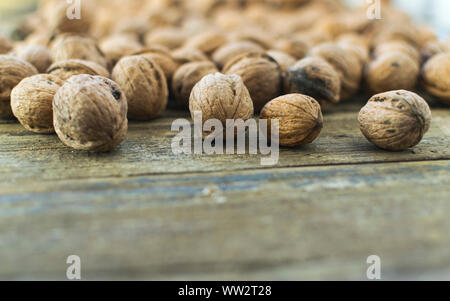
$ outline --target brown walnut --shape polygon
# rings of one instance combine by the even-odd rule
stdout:
[[[109,71],[102,66],[94,62],[74,59],[69,60],[57,62],[53,64],[48,68],[47,73],[52,74],[57,76],[63,80],[67,80],[71,77],[77,75],[86,74],[93,75],[97,75],[105,77],[110,77]]]
[[[445,104],[450,105],[450,52],[446,53],[439,54],[433,57],[423,66],[421,78],[421,83],[423,88],[430,94]]]
[[[202,119],[203,123],[210,119],[217,119],[221,121],[225,129],[227,119],[241,119],[245,121],[252,117],[254,112],[253,105],[250,95],[241,78],[236,75],[226,75],[219,73],[207,75],[194,86],[190,96],[189,109],[193,118],[196,111],[202,112]]]
[[[63,33],[85,33],[89,31],[94,19],[93,10],[89,2],[90,1],[81,1],[81,6],[79,10],[80,14],[80,18],[74,15],[72,19],[68,17],[68,12],[73,12],[69,10],[69,5],[64,1],[53,1],[48,3],[49,9],[45,17],[48,21],[48,25],[51,31],[56,34]]]
[[[276,50],[270,50],[266,52],[267,54],[268,55],[275,59],[280,66],[283,72],[286,72],[288,68],[294,65],[296,65],[295,64],[297,60],[295,58],[288,54],[282,51]]]
[[[157,45],[161,45],[173,50],[183,46],[188,36],[178,28],[171,27],[169,28],[158,28],[149,32],[145,37],[145,45],[150,46]]]
[[[417,82],[419,73],[419,68],[418,63],[409,56],[401,52],[390,52],[380,56],[374,60],[367,66],[366,73],[366,80],[369,90],[375,93],[379,93],[387,91],[402,89],[406,90],[410,90],[414,88]]]
[[[23,79],[30,76],[37,74],[38,70],[34,66],[27,62],[23,60],[13,56],[5,55],[0,55],[0,119],[9,119],[13,118],[13,115],[10,104],[10,97],[12,89]]]
[[[253,101],[255,111],[260,111],[267,102],[281,94],[282,87],[283,75],[280,65],[271,57],[266,54],[260,53],[248,53],[231,60],[224,68],[222,73],[229,74],[235,74],[241,77],[250,94]]]
[[[260,115],[260,119],[266,119],[270,121],[275,119],[279,120],[279,144],[282,146],[293,147],[310,143],[314,141],[321,132],[323,125],[323,119],[321,109],[319,103],[312,97],[300,94],[289,94],[278,97],[266,104],[262,110]]]
[[[188,48],[194,48],[199,50],[208,55],[212,54],[216,50],[227,42],[226,36],[220,32],[214,31],[206,31],[198,34],[187,40],[184,46]]]
[[[112,150],[122,142],[126,135],[128,126],[127,115],[127,103],[125,95],[117,84],[106,78],[100,76],[84,75],[73,76],[58,90],[54,98],[53,105],[53,114],[55,131],[62,142],[68,146],[78,150],[84,150],[100,152],[104,152]]]
[[[132,34],[117,34],[106,37],[99,42],[99,47],[107,60],[109,67],[114,67],[117,62],[123,57],[131,54],[141,49],[142,46],[137,37]]]
[[[140,55],[152,59],[160,66],[163,71],[169,84],[171,82],[175,72],[178,69],[179,65],[174,59],[168,49],[162,46],[156,47],[149,47],[141,49],[133,53],[132,55]]]
[[[13,48],[13,46],[12,42],[8,39],[1,36],[0,37],[0,55],[2,54],[6,54],[10,52]]]
[[[128,103],[128,117],[131,119],[145,121],[158,117],[166,108],[168,100],[168,88],[166,79],[163,71],[157,63],[153,60],[143,56],[128,56],[123,58],[117,63],[112,72],[112,79],[119,84],[126,96]]]
[[[249,52],[262,53],[264,52],[264,49],[259,45],[255,43],[248,41],[239,41],[235,42],[231,42],[226,44],[219,48],[213,53],[212,58],[219,68],[223,68],[231,59]]]
[[[318,57],[308,57],[299,61],[292,67],[288,68],[285,83],[285,93],[298,93],[308,95],[312,97],[318,101],[324,110],[333,104],[338,103],[340,100],[341,82],[338,74],[332,66],[326,61]]]
[[[358,119],[360,128],[365,137],[371,142],[383,149],[395,151],[403,150],[417,145],[421,140],[423,136],[429,129],[431,120],[431,112],[426,101],[415,93],[403,90],[397,90],[375,95],[369,101],[360,111]]]
[[[197,49],[183,47],[181,48],[175,49],[172,53],[171,52],[172,56],[179,65],[182,65],[190,62],[201,61],[209,61],[209,59],[204,53]]]
[[[289,39],[282,39],[275,42],[274,47],[276,49],[284,52],[292,56],[298,60],[299,60],[305,57],[307,53],[311,46],[309,42],[308,43],[306,39],[300,38],[293,38]]]
[[[53,110],[52,106],[54,96],[58,90],[64,83],[61,79],[53,75],[45,74],[38,74],[24,79],[11,91],[11,107],[14,115],[25,128],[33,132],[46,134],[49,133],[54,133],[53,120]]]
[[[18,57],[32,64],[41,73],[45,73],[46,71],[52,63],[51,54],[47,47],[36,45],[26,45],[18,48],[14,53]]]
[[[409,44],[403,41],[389,41],[381,44],[377,46],[374,50],[373,55],[375,58],[380,56],[386,53],[396,52],[400,52],[409,56],[415,61],[419,64],[420,58],[420,54],[418,50],[416,48]]]
[[[175,98],[179,106],[185,107],[189,107],[189,98],[192,90],[195,85],[205,76],[209,74],[214,74],[218,72],[218,70],[214,63],[207,61],[201,62],[194,62],[185,64],[180,67],[176,72],[173,78],[172,85],[172,90]]]

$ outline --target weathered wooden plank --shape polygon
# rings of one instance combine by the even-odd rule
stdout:
[[[384,277],[446,277],[450,267],[450,175],[449,161],[351,165],[223,172],[140,176],[125,178],[81,179],[47,182],[43,180],[32,186],[23,185],[23,191],[13,189],[0,197],[0,279],[63,279],[65,275],[65,260],[68,255],[76,254],[82,257],[84,279],[116,278],[155,279],[365,279],[366,257],[374,253],[382,257]]]
[[[240,170],[261,168],[259,155],[217,155],[211,156],[173,155],[170,145],[175,133],[170,130],[171,122],[177,117],[187,117],[184,113],[169,111],[166,117],[148,123],[131,123],[128,138],[117,150],[106,154],[97,154],[75,151],[64,146],[55,135],[48,136],[29,133],[19,125],[14,123],[0,125],[0,170],[4,179],[0,185],[0,193],[16,185],[32,185],[36,178],[48,181],[64,179],[106,177],[113,176],[124,177],[132,175],[215,171],[228,170]],[[325,115],[325,123],[323,132],[313,144],[293,149],[281,148],[279,164],[275,167],[286,167],[357,163],[412,161],[450,159],[450,112],[446,109],[434,109],[434,123],[421,144],[414,148],[401,152],[388,152],[378,149],[367,141],[359,131],[356,119],[358,110],[350,112],[334,112]]]

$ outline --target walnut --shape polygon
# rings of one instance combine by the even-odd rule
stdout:
[[[8,39],[1,36],[0,37],[0,55],[2,54],[6,54],[10,52],[13,48],[13,46],[12,42]]]
[[[10,104],[10,97],[12,89],[23,79],[30,76],[34,75],[38,73],[37,69],[29,63],[23,60],[13,56],[5,55],[0,55],[0,119],[11,119],[13,115]]]
[[[212,58],[219,68],[223,68],[231,59],[249,52],[259,53],[263,53],[265,51],[262,47],[255,43],[247,41],[239,41],[235,42],[231,42],[226,44],[219,48],[213,53]]]
[[[57,92],[54,98],[53,105],[53,114],[55,131],[62,142],[66,145],[75,149],[102,152],[110,151],[120,144],[127,134],[128,123],[127,118],[127,102],[124,94],[116,83],[104,77],[88,75],[84,74],[75,76],[69,79]]]
[[[46,71],[52,63],[51,54],[47,47],[36,45],[25,45],[15,50],[14,55],[32,64],[41,73],[45,73]]]
[[[354,34],[344,34],[339,37],[337,41],[338,45],[346,51],[356,56],[359,60],[361,65],[364,66],[369,60],[369,48],[367,39],[360,35]]]
[[[107,66],[107,61],[103,54],[99,48],[95,40],[86,36],[68,34],[64,34],[59,36],[52,42],[51,47],[52,57],[54,62],[64,61],[71,59],[79,59],[84,60],[93,61],[101,65],[106,68]]]
[[[179,65],[174,59],[168,49],[162,46],[157,46],[153,47],[147,47],[133,53],[131,55],[140,55],[152,59],[160,66],[164,73],[168,83],[170,83],[176,70],[178,69]]]
[[[173,78],[172,86],[172,90],[175,98],[179,106],[188,107],[189,103],[189,98],[192,90],[195,85],[204,77],[209,74],[214,74],[218,72],[217,68],[212,62],[206,61],[201,62],[194,62],[185,64],[180,67],[176,72]]]
[[[279,120],[279,144],[282,146],[293,147],[310,143],[314,141],[321,132],[323,125],[323,119],[321,109],[319,104],[314,98],[300,94],[289,94],[278,97],[266,104],[262,110],[260,115],[260,119],[266,119],[270,121],[275,119]]]
[[[99,44],[99,47],[104,54],[109,66],[113,67],[122,57],[129,55],[141,49],[142,46],[137,37],[131,34],[116,34],[107,37],[101,40]]]
[[[54,75],[44,74],[38,74],[24,79],[11,91],[11,107],[14,115],[25,128],[36,133],[54,133],[53,120],[53,112],[52,105],[54,96],[59,88],[65,83]]]
[[[396,23],[388,22],[384,26],[376,35],[372,41],[372,45],[375,47],[385,42],[392,41],[403,41],[415,47],[420,47],[420,39],[417,29],[409,24],[405,23],[404,24],[400,23]]]
[[[380,56],[386,53],[396,52],[400,52],[409,56],[415,61],[419,64],[420,58],[420,54],[418,50],[414,47],[407,43],[403,41],[388,41],[390,42],[385,42],[379,45],[374,49],[373,54],[375,58]]]
[[[145,37],[145,45],[150,46],[157,45],[161,45],[166,47],[172,50],[176,49],[182,46],[185,42],[188,36],[178,28],[172,27],[168,28],[158,28],[147,33]]]
[[[241,77],[251,96],[255,110],[259,112],[267,102],[281,94],[283,75],[280,65],[271,57],[266,54],[256,53],[248,53],[231,60],[224,68],[222,73],[229,74],[235,74]]]
[[[430,58],[436,55],[441,53],[450,52],[450,41],[432,41],[425,44],[425,45],[421,50],[421,63],[423,64],[427,62]]]
[[[403,150],[417,145],[421,140],[423,136],[429,129],[431,120],[431,112],[426,101],[415,93],[403,90],[398,90],[384,93],[373,96],[364,108],[360,111],[358,119],[360,128],[365,137],[370,141],[382,149],[396,151]]]
[[[119,84],[123,91],[128,102],[128,118],[135,120],[149,120],[158,117],[166,108],[168,100],[168,88],[166,79],[163,71],[157,63],[153,60],[143,56],[128,56],[123,58],[117,63],[112,72],[112,79]]]
[[[51,31],[55,33],[85,33],[89,31],[91,26],[93,22],[93,10],[88,1],[80,1],[81,6],[79,10],[80,14],[80,18],[74,15],[72,19],[68,17],[69,9],[69,4],[66,3],[66,1],[53,1],[52,3],[48,3],[50,8],[45,15],[45,17],[49,24],[48,25]]]
[[[273,41],[270,33],[261,30],[257,28],[250,28],[241,30],[231,32],[229,36],[229,40],[233,42],[246,41],[254,43],[265,49],[269,49],[272,47]]]
[[[266,52],[267,54],[268,55],[275,59],[280,66],[283,72],[286,72],[288,68],[292,66],[296,63],[296,59],[290,55],[284,52],[277,50],[270,50]]]
[[[203,61],[209,61],[209,59],[204,53],[197,49],[182,47],[171,52],[172,56],[179,65],[182,65],[190,62]]]
[[[336,43],[324,43],[315,47],[310,50],[309,55],[313,56],[317,56],[322,58],[332,65],[340,77],[341,83],[341,98],[346,99],[354,95],[359,90],[363,72],[363,67],[358,57],[347,51]]]
[[[338,74],[328,62],[318,57],[308,57],[299,61],[292,67],[288,68],[285,83],[285,93],[299,93],[309,95],[318,101],[324,110],[333,104],[338,103],[340,100],[341,82]]]
[[[450,105],[450,52],[439,54],[430,59],[423,67],[421,77],[421,83],[423,88],[430,94],[445,104]]]
[[[215,31],[206,31],[198,34],[194,36],[187,40],[184,46],[188,48],[194,48],[199,50],[208,55],[212,54],[216,50],[227,42],[227,38],[223,33]]]
[[[192,118],[197,110],[202,112],[202,119],[203,123],[210,119],[216,119],[220,120],[225,128],[227,119],[241,119],[245,121],[252,117],[254,112],[253,105],[250,95],[241,78],[236,75],[226,75],[219,73],[215,73],[206,76],[195,85],[190,96],[189,107]]]
[[[419,73],[419,64],[409,56],[400,52],[389,52],[382,55],[377,58],[368,65],[366,71],[366,80],[368,88],[373,92],[378,93],[393,90],[401,89],[410,90],[414,88],[417,82]]]
[[[105,77],[110,77],[109,71],[102,66],[94,62],[74,59],[69,60],[57,62],[53,64],[47,69],[47,73],[57,76],[64,81],[75,75],[87,74],[92,75],[97,75]]]
[[[310,43],[308,43],[306,39],[298,38],[293,38],[289,39],[282,39],[275,42],[274,47],[276,49],[284,52],[292,56],[298,60],[304,58],[311,46]]]

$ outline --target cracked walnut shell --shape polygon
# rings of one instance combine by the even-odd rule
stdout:
[[[435,97],[440,101],[450,106],[450,52],[446,53],[439,54],[431,58],[423,67],[421,79],[421,83],[423,88],[430,94]]]
[[[289,94],[278,97],[266,104],[260,114],[260,119],[266,119],[270,121],[275,119],[279,120],[279,144],[282,146],[293,147],[310,143],[314,141],[321,132],[323,125],[323,119],[321,109],[319,103],[313,98],[309,96],[300,94]],[[272,128],[269,124],[267,128]]]
[[[153,60],[143,56],[128,56],[123,58],[117,63],[112,72],[112,79],[119,84],[127,98],[128,104],[128,116],[130,119],[144,121],[158,117],[166,108],[168,100],[168,88],[166,79],[163,71],[157,63]]]
[[[239,75],[242,79],[250,94],[256,111],[260,111],[264,105],[272,99],[280,95],[282,89],[283,73],[280,66],[273,58],[266,54],[262,53],[246,53],[230,61],[223,69],[223,73],[228,74],[234,74]]]
[[[106,78],[100,76],[84,75],[72,76],[57,92],[54,98],[53,104],[54,124],[55,130],[58,136],[64,144],[75,149],[102,152],[110,151],[120,144],[126,136],[128,126],[127,115],[127,103],[125,95],[117,84]]]
[[[196,111],[202,112],[203,125],[208,119],[216,119],[220,120],[225,128],[227,119],[241,119],[245,121],[252,117],[254,112],[253,105],[250,95],[241,78],[236,75],[226,75],[219,73],[215,73],[206,76],[195,85],[190,96],[189,108],[193,119]]]
[[[37,74],[38,72],[34,66],[27,62],[23,60],[13,56],[5,55],[0,55],[0,119],[9,119],[13,117],[13,115],[10,104],[10,97],[12,89],[23,79],[30,76]]]
[[[307,95],[312,97],[319,102],[323,110],[340,101],[341,82],[338,74],[332,66],[328,62],[321,58],[317,57],[308,57],[299,61],[292,67],[288,68],[285,83],[285,89],[286,93],[298,93]]]
[[[358,120],[361,131],[368,140],[382,149],[396,151],[403,150],[417,145],[421,140],[423,136],[429,129],[431,120],[431,111],[426,101],[415,93],[403,90],[398,90],[375,95],[369,101],[362,109],[359,114]]]
[[[58,90],[64,83],[63,81],[56,76],[47,74],[38,74],[24,79],[12,90],[11,97],[11,107],[14,115],[25,128],[33,132],[46,134],[55,132],[53,124],[53,110],[52,106],[54,96]]]

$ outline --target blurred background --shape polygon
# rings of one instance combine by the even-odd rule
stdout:
[[[450,11],[450,0],[392,0],[399,8],[413,17],[416,21],[428,24],[434,27],[442,39],[448,36],[450,32],[450,18],[447,16]],[[35,9],[39,0],[0,0],[0,34],[9,35],[13,28],[15,23],[25,14]],[[355,7],[368,4],[368,0],[342,0],[348,3],[349,6]],[[92,0],[83,0],[87,2]]]

